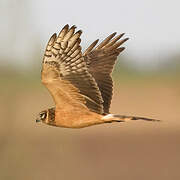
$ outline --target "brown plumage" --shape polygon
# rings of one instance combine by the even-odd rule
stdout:
[[[111,73],[117,57],[125,48],[120,46],[129,39],[127,38],[120,40],[124,33],[117,36],[115,32],[109,36],[96,47],[98,40],[94,41],[82,55],[80,43],[81,41],[80,37],[82,33],[81,29],[75,33],[75,26],[70,27],[66,24],[59,34],[60,35],[53,34],[48,43],[45,52],[42,67],[42,82],[49,90],[54,100],[56,107],[40,112],[36,121],[41,121],[47,124],[61,127],[76,128],[80,128],[98,124],[113,122],[123,122],[129,120],[136,120],[140,119],[150,121],[157,121],[154,119],[139,117],[109,114],[110,103],[111,104],[113,84],[111,76]]]

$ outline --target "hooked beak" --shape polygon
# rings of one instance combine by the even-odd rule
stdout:
[[[41,120],[37,119],[36,118],[36,123],[41,122]]]

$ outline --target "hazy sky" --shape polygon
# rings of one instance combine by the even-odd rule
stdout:
[[[98,38],[102,39],[111,33],[115,31],[119,33],[125,32],[127,37],[130,37],[130,41],[126,43],[127,50],[123,53],[126,57],[138,64],[156,64],[163,60],[163,57],[169,56],[173,54],[178,54],[180,49],[180,1],[178,0],[111,0],[107,1],[103,0],[91,0],[87,1],[83,0],[67,1],[63,0],[33,0],[29,1],[21,0],[1,0],[0,5],[0,15],[1,19],[0,36],[2,42],[0,46],[1,51],[0,55],[8,59],[12,59],[13,63],[23,64],[29,62],[31,58],[32,51],[41,49],[41,55],[49,38],[54,32],[58,32],[64,25],[68,23],[72,25],[74,24],[79,28],[83,30],[82,41],[82,46],[85,47],[94,40]],[[18,57],[18,62],[13,60],[14,57]],[[36,43],[40,40],[40,44]]]

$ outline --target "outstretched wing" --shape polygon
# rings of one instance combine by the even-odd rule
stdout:
[[[42,74],[42,82],[48,89],[52,95],[57,107],[61,107],[64,109],[65,107],[70,108],[73,106],[81,108],[88,108],[92,111],[102,114],[103,112],[103,107],[102,103],[103,103],[102,97],[98,87],[92,75],[88,72],[87,67],[81,52],[80,40],[80,36],[83,31],[77,31],[75,34],[75,26],[70,27],[66,24],[57,37],[55,33],[51,38],[48,43],[45,53],[43,61]]]
[[[101,92],[102,97],[104,102],[103,103],[104,114],[109,113],[110,104],[111,104],[113,85],[111,74],[112,70],[118,55],[121,52],[125,49],[124,47],[120,47],[124,42],[128,40],[128,38],[123,39],[119,40],[124,34],[124,33],[119,35],[114,38],[113,37],[117,34],[115,33],[114,33],[109,36],[95,48],[94,48],[98,42],[98,40],[94,41],[86,50],[83,55],[87,65],[89,71],[95,79]]]

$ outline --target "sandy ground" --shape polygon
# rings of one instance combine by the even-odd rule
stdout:
[[[1,97],[0,108],[1,113],[0,132],[0,179],[5,180],[51,180],[69,179],[78,180],[87,180],[98,179],[107,180],[111,179],[136,180],[144,179],[149,180],[155,179],[160,180],[180,180],[180,86],[175,83],[165,84],[150,85],[132,84],[121,84],[119,89],[116,85],[111,111],[114,113],[146,116],[163,120],[162,122],[157,123],[138,121],[134,122],[109,124],[96,126],[79,130],[75,130],[52,127],[42,124],[35,124],[35,118],[37,113],[54,104],[45,87],[31,89],[18,87],[11,93],[11,88]]]

